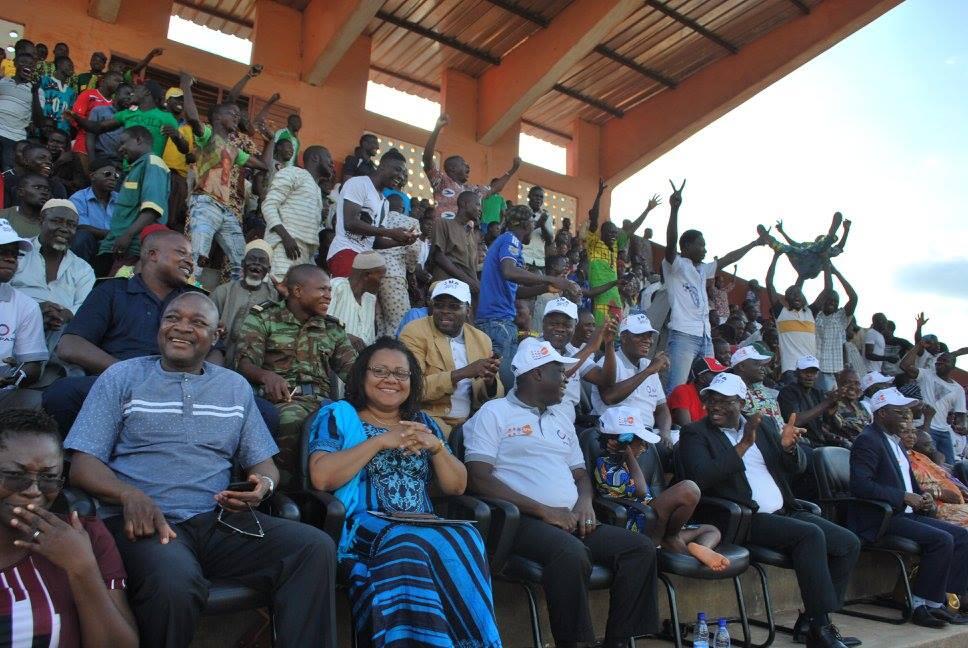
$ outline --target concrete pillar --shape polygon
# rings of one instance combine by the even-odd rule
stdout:
[[[255,0],[255,24],[252,37],[253,42],[252,57],[252,64],[260,64],[275,74],[291,78],[298,79],[301,56],[301,40],[298,36],[301,31],[301,22],[302,16],[300,12],[271,0]]]

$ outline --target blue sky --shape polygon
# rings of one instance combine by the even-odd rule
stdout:
[[[614,189],[611,216],[616,221],[636,216],[652,193],[659,192],[667,203],[668,178],[688,178],[679,228],[697,227],[705,233],[710,256],[721,255],[754,238],[756,223],[771,225],[780,217],[792,238],[805,240],[827,231],[833,211],[840,211],[854,223],[845,252],[834,262],[860,295],[857,317],[865,327],[874,312],[883,311],[898,324],[899,335],[912,338],[915,314],[923,309],[931,320],[926,326],[955,348],[968,345],[968,252],[965,248],[968,232],[968,41],[963,34],[968,21],[968,3],[961,0],[908,0],[706,128]],[[772,252],[758,247],[739,263],[739,275],[763,280]],[[662,243],[669,212],[664,203],[647,221]],[[783,260],[776,280],[780,291],[792,280],[793,272]],[[806,285],[807,299],[812,299],[822,286],[820,278]]]

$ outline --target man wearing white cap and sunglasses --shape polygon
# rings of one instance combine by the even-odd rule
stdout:
[[[581,399],[581,381],[584,380],[600,388],[607,388],[615,384],[616,351],[613,344],[616,332],[616,322],[612,320],[597,328],[589,342],[579,349],[571,344],[578,318],[577,304],[563,297],[557,297],[547,302],[542,317],[542,339],[551,343],[555,350],[563,355],[577,360],[574,366],[567,370],[567,386],[561,402],[553,407],[558,408],[574,423],[576,416],[576,407]],[[592,356],[601,347],[604,351],[602,359],[597,365]]]
[[[747,419],[740,414],[747,390],[744,381],[734,374],[720,373],[701,394],[708,413],[707,417],[682,429],[679,445],[679,476],[696,482],[704,495],[728,499],[752,510],[749,532],[750,543],[781,551],[791,557],[806,614],[797,619],[797,632],[806,630],[808,647],[841,648],[859,643],[854,639],[841,637],[829,618],[829,613],[841,609],[847,584],[860,550],[860,542],[853,533],[805,510],[795,499],[787,479],[804,472],[807,458],[797,442],[805,430],[796,426],[796,415],[792,415],[780,433],[763,423],[763,414],[758,412]]]
[[[592,402],[595,413],[602,416],[609,407],[620,405],[631,407],[637,411],[646,425],[657,431],[666,446],[672,446],[670,433],[672,421],[665,394],[658,374],[670,365],[666,353],[659,353],[651,361],[648,357],[656,332],[645,314],[633,314],[624,318],[619,329],[621,346],[617,354],[615,385],[604,389],[594,388],[592,394]]]
[[[44,336],[43,321],[39,306],[32,298],[16,289],[9,284],[16,271],[21,254],[31,251],[31,244],[28,240],[21,238],[5,219],[0,219],[0,408],[40,408],[40,392],[23,388],[36,381],[40,375],[43,362],[47,361],[49,356]]]
[[[655,549],[648,537],[611,525],[598,526],[592,506],[594,489],[571,421],[561,411],[551,407],[560,401],[566,387],[565,370],[577,361],[559,354],[549,342],[529,338],[521,342],[511,364],[516,386],[505,398],[489,401],[464,425],[469,491],[515,504],[522,513],[512,550],[516,554],[543,565],[543,586],[548,603],[551,629],[557,646],[575,646],[594,643],[595,635],[588,598],[588,580],[592,563],[611,565],[614,574],[604,645],[613,648],[626,647],[630,637],[657,631],[656,570]]]
[[[903,395],[896,388],[890,387],[873,394],[870,403],[875,419],[854,441],[850,461],[850,493],[855,497],[886,502],[894,509],[885,533],[911,539],[921,547],[921,553],[917,576],[912,584],[914,599],[913,622],[924,627],[941,628],[950,623],[961,625],[968,622],[968,617],[945,606],[947,592],[962,596],[968,593],[968,529],[933,518],[935,504],[931,495],[921,490],[897,436],[905,429],[913,425],[911,408],[919,402]],[[872,541],[878,538],[884,514],[867,507],[851,506],[848,513],[848,525],[863,538]]]
[[[453,427],[462,423],[487,400],[503,395],[503,387],[497,375],[501,361],[494,355],[490,338],[467,321],[472,298],[470,288],[465,282],[452,278],[435,283],[431,292],[429,306],[430,315],[410,322],[401,332],[400,339],[412,352],[423,370],[424,384],[422,407],[437,422],[444,434],[448,435]]]
[[[775,423],[777,431],[782,427],[784,422],[777,399],[779,391],[765,385],[763,381],[767,373],[769,362],[773,356],[762,348],[758,342],[748,346],[738,348],[732,355],[730,359],[730,371],[742,379],[747,389],[745,400],[742,410],[744,416],[749,417],[758,412],[765,414],[767,418]]]

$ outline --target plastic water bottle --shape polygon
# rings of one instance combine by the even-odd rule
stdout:
[[[709,648],[709,632],[706,620],[706,616],[705,612],[699,612],[696,626],[695,627],[693,643],[693,648]]]
[[[715,636],[714,643],[714,648],[731,648],[731,641],[727,626],[727,620],[724,618],[719,618],[718,623],[718,629]]]

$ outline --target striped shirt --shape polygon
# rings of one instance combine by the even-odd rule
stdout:
[[[808,355],[817,356],[816,323],[812,312],[809,307],[796,311],[783,307],[776,319],[779,340],[781,369],[783,372],[795,369],[797,361],[802,357]]]
[[[846,339],[846,327],[850,319],[842,308],[829,315],[822,311],[817,314],[815,319],[816,331],[817,357],[819,361],[821,371],[825,373],[836,373],[844,369],[843,358],[844,343]]]
[[[66,572],[38,554],[30,553],[17,562],[0,570],[0,645],[16,648],[81,648],[81,629],[74,596]],[[113,538],[102,522],[96,518],[81,518],[81,523],[89,537],[101,577],[109,590],[123,590],[126,586],[125,570]]]
[[[276,246],[281,240],[272,228],[281,224],[293,238],[311,245],[318,245],[324,206],[322,192],[312,175],[304,168],[289,166],[275,172],[262,206],[262,213],[266,223],[266,241],[271,245]]]
[[[157,355],[128,359],[112,365],[95,382],[64,444],[65,448],[92,455],[107,465],[121,481],[135,486],[151,498],[168,519],[178,523],[214,509],[214,495],[228,487],[233,466],[249,468],[275,455],[278,450],[256,406],[251,386],[237,373],[205,362],[202,374],[164,371]],[[119,507],[103,507],[115,515],[121,512]]]
[[[26,138],[26,130],[32,116],[32,106],[33,96],[31,83],[19,83],[12,77],[2,77],[0,81],[0,136],[17,142]]]

